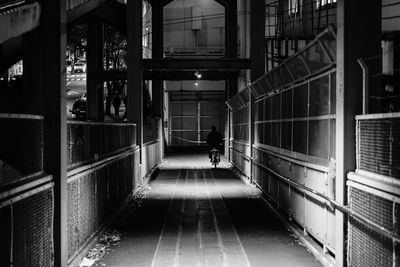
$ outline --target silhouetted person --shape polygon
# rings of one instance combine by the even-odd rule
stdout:
[[[207,139],[207,143],[209,146],[209,157],[211,160],[212,154],[211,150],[215,148],[216,149],[221,150],[221,144],[223,139],[221,134],[220,133],[216,131],[216,127],[214,126],[211,127],[211,132],[208,134]]]
[[[113,105],[115,112],[115,117],[119,117],[119,110],[121,103],[121,97],[119,93],[118,93],[116,94],[115,95],[113,101]]]

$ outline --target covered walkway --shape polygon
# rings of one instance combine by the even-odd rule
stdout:
[[[119,227],[122,233],[121,241],[103,258],[96,262],[94,266],[254,266],[321,266],[310,252],[296,240],[294,236],[268,207],[264,201],[259,190],[254,187],[244,183],[228,169],[229,165],[225,162],[219,169],[211,169],[206,155],[175,154],[166,158],[156,178],[152,181],[141,206],[136,212],[130,213],[126,211],[121,214],[129,214],[112,227]],[[130,205],[125,209],[131,209]]]

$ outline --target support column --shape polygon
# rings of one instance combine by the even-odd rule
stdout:
[[[40,33],[42,41],[41,52],[46,57],[42,57],[39,65],[43,89],[43,98],[45,102],[44,108],[44,168],[47,173],[53,175],[54,189],[54,210],[53,233],[54,259],[54,266],[59,267],[67,266],[67,259],[68,257],[67,248],[67,165],[66,102],[66,5],[65,0],[54,0],[50,1],[43,1],[41,5],[42,9],[40,29]]]
[[[381,53],[381,9],[379,1],[345,0],[337,0],[337,54],[336,95],[336,174],[335,197],[337,202],[343,205],[347,205],[347,189],[346,185],[347,173],[355,170],[356,166],[355,151],[355,115],[362,113],[362,72],[356,60],[357,58],[375,56]],[[336,266],[346,266],[346,242],[345,238],[347,229],[347,223],[344,214],[337,210],[335,212],[335,219]],[[360,12],[360,7],[362,7],[363,12]]]
[[[154,2],[152,5],[152,56],[153,59],[159,59],[163,58],[163,7],[162,3],[158,2]],[[154,116],[161,118],[162,114],[163,85],[163,81],[161,79],[161,75],[158,75],[158,78],[152,80],[152,86],[153,106]]]
[[[88,23],[87,28],[88,26],[87,43],[87,119],[91,121],[104,121],[104,106],[103,102],[104,94],[103,81],[98,81],[92,78],[95,72],[103,70],[104,30],[103,24]]]
[[[250,30],[250,48],[251,70],[250,77],[251,75],[251,82],[253,82],[260,77],[265,74],[265,9],[265,5],[264,1],[255,0],[251,0],[250,7],[251,7]],[[254,143],[254,131],[255,127],[254,116],[254,98],[249,89],[249,156],[252,157],[253,155],[253,150],[252,146]],[[252,180],[252,166],[250,166],[250,176]]]
[[[23,82],[22,86],[23,86],[19,101],[17,102],[21,103],[17,106],[19,113],[34,114],[43,114],[44,110],[44,103],[43,94],[39,93],[42,87],[43,87],[41,83],[43,81],[40,79],[43,70],[40,68],[38,68],[38,64],[42,61],[43,56],[42,52],[42,40],[40,32],[38,28],[23,35]],[[33,50],[36,53],[32,53]]]
[[[137,134],[136,136],[137,144],[142,150],[143,144],[143,104],[142,59],[142,1],[137,1],[129,0],[127,3],[127,40],[128,50],[127,89],[127,121],[136,124]]]
[[[227,39],[226,37],[227,45],[226,43],[227,52],[226,52],[229,58],[236,58],[238,53],[237,48],[238,44],[237,39],[238,38],[237,33],[238,35],[237,26],[237,0],[229,0],[229,1],[226,7],[225,18],[226,31]]]

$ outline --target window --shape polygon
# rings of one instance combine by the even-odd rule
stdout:
[[[337,2],[337,0],[316,0],[316,9],[319,9],[321,7],[328,6],[326,5],[332,4]]]
[[[293,15],[298,13],[299,12],[299,8],[300,2],[302,0],[288,0],[288,7],[289,15]]]

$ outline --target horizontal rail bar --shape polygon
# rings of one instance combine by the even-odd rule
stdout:
[[[320,120],[331,119],[335,119],[336,117],[336,115],[323,115],[319,116],[305,117],[298,118],[280,119],[273,120],[255,121],[255,124],[267,123],[276,122],[284,122],[299,121]]]
[[[243,145],[248,146],[249,146],[249,143],[248,143],[241,141],[233,139],[229,139],[229,141]]]
[[[400,237],[397,233],[375,223],[361,215],[357,213],[350,210],[347,206],[343,206],[334,200],[314,190],[309,188],[289,179],[289,178],[283,176],[277,173],[266,166],[256,161],[252,157],[252,161],[256,164],[270,172],[282,180],[302,190],[304,190],[311,194],[322,198],[328,202],[330,206],[346,214],[350,217],[356,220],[361,223],[365,226],[389,238],[398,243],[400,243]]]
[[[4,199],[22,192],[33,188],[41,184],[49,182],[52,180],[52,176],[51,175],[47,175],[40,178],[36,179],[35,180],[21,185],[4,191],[0,192],[0,200]]]
[[[28,119],[43,120],[44,118],[44,117],[40,115],[24,114],[5,113],[0,113],[0,118],[5,119]]]
[[[120,123],[104,122],[86,121],[79,121],[67,120],[67,124],[74,124],[91,125],[99,125],[116,126],[125,126],[123,127],[132,126],[136,126],[136,124],[130,123]]]
[[[52,188],[54,184],[53,182],[49,182],[39,187],[33,188],[33,189],[21,194],[20,194],[8,199],[1,202],[0,203],[0,208],[2,208],[18,201],[26,198],[33,195],[45,190],[49,188]]]
[[[367,171],[357,169],[355,172],[352,172],[348,173],[348,179],[349,179],[358,183],[366,185],[370,187],[376,188],[382,191],[388,192],[392,194],[399,195],[400,197],[400,180],[390,177],[382,175]]]
[[[289,161],[298,165],[319,171],[327,173],[329,172],[329,167],[324,166],[316,164],[310,163],[289,157],[278,153],[256,145],[253,145],[254,148],[263,152],[264,152],[268,153],[285,160]]]
[[[382,113],[370,114],[360,115],[356,115],[356,120],[364,120],[381,119],[396,118],[400,118],[400,112],[394,112],[392,113]]]
[[[139,149],[139,147],[135,147],[113,156],[108,157],[99,161],[80,167],[77,168],[67,172],[67,183],[69,183],[73,181],[91,173],[99,169],[111,164],[120,159],[124,158],[133,154]]]
[[[232,150],[232,151],[236,153],[241,154],[241,156],[249,161],[251,161],[251,157],[248,156],[242,152],[230,146],[228,148]]]

